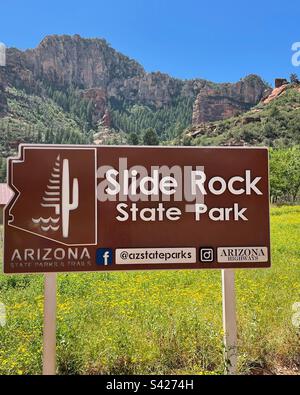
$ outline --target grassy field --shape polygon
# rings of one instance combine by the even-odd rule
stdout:
[[[220,374],[224,372],[222,323],[221,272],[206,271],[135,272],[128,273],[64,274],[58,276],[58,327],[57,334],[58,374],[164,374],[169,373]],[[271,214],[272,238],[272,269],[238,270],[236,275],[239,343],[239,373],[281,372],[285,368],[290,372],[300,366],[300,329],[292,324],[293,304],[300,301],[300,206],[273,208]],[[13,276],[0,275],[0,301],[7,306],[7,325],[0,329],[0,374],[39,374],[41,370],[43,300],[43,277],[39,275]]]

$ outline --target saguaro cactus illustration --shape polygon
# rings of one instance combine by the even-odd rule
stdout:
[[[79,202],[79,198],[78,179],[76,178],[73,179],[72,192],[72,200],[70,203],[70,180],[69,167],[69,163],[68,159],[63,159],[62,186],[62,200],[61,204],[62,210],[62,228],[63,238],[67,238],[69,234],[69,221],[70,211],[75,210],[78,206]]]

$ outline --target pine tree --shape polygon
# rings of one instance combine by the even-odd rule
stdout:
[[[297,74],[293,73],[291,74],[290,75],[290,82],[294,84],[299,84],[300,82],[298,78]]]
[[[131,145],[138,145],[139,143],[139,138],[137,134],[133,132],[131,133],[130,133],[127,139],[128,144]]]
[[[157,134],[155,130],[151,128],[148,128],[145,132],[143,136],[143,144],[146,145],[158,145],[159,143],[159,139]]]

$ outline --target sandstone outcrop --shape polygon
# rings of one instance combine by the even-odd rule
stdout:
[[[124,104],[129,105],[133,104],[145,105],[156,110],[171,105],[178,99],[187,97],[195,99],[193,115],[193,124],[226,118],[244,111],[257,103],[261,98],[266,87],[259,77],[251,75],[236,83],[216,84],[201,79],[189,80],[180,80],[159,72],[147,73],[140,64],[115,50],[103,39],[85,39],[77,35],[71,36],[65,35],[53,35],[45,37],[36,48],[23,51],[12,48],[7,48],[7,65],[0,73],[0,85],[11,85],[38,94],[45,94],[47,87],[64,91],[71,87],[81,91],[81,95],[92,101],[92,118],[94,123],[101,120],[110,104],[113,108],[123,108]],[[2,107],[5,101],[2,96]]]
[[[193,113],[192,124],[195,125],[207,122],[229,118],[246,111],[259,102],[264,95],[266,90],[266,86],[260,78],[254,75],[251,75],[234,84],[219,84],[212,88],[210,87],[205,87],[201,89],[196,98],[193,109]]]

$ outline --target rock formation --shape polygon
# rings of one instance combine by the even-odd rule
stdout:
[[[246,111],[257,103],[263,96],[266,90],[266,86],[260,78],[254,75],[249,75],[249,76],[234,84],[219,84],[212,88],[210,87],[205,87],[201,89],[196,98],[193,109],[193,115],[192,124],[197,125],[206,122],[225,119]]]
[[[7,48],[7,66],[0,69],[0,84],[23,88],[34,93],[40,94],[43,89],[50,86],[55,89],[64,91],[70,87],[80,90],[82,96],[93,102],[93,110],[92,117],[94,122],[101,120],[107,108],[109,103],[115,108],[123,107],[124,103],[146,105],[154,109],[159,109],[173,104],[176,99],[183,97],[195,98],[193,124],[226,118],[246,110],[257,103],[261,98],[266,87],[261,79],[256,76],[250,76],[234,84],[216,84],[200,79],[186,81],[173,78],[168,75],[159,72],[147,73],[140,64],[112,49],[104,39],[85,39],[77,35],[72,36],[64,35],[52,35],[44,38],[36,48],[23,51],[12,48]],[[2,109],[4,105],[3,93],[1,97]]]

